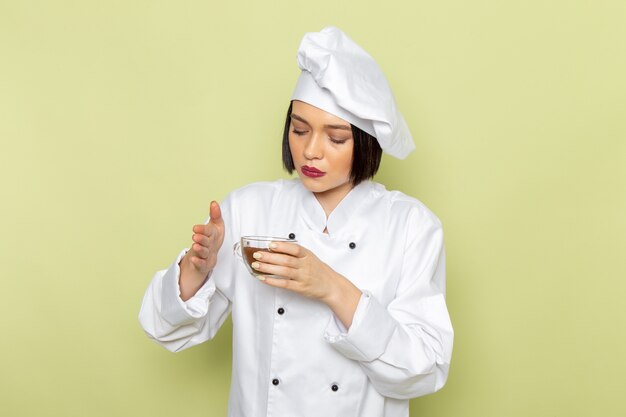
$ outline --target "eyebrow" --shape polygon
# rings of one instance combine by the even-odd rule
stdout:
[[[351,126],[347,125],[341,125],[327,124],[323,126],[326,128],[337,129],[351,131]],[[310,123],[300,116],[296,114],[292,113],[290,117],[306,124],[310,126],[311,126]]]

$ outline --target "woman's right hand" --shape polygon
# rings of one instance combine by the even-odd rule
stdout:
[[[225,226],[221,214],[221,210],[218,203],[213,201],[210,206],[210,221],[206,224],[194,225],[192,229],[194,233],[192,237],[193,243],[191,248],[180,262],[180,267],[181,273],[179,282],[181,293],[181,299],[185,301],[192,297],[203,284],[211,270],[215,267],[217,260],[217,255],[223,243],[225,231]]]

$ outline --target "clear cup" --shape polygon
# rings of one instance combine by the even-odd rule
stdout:
[[[251,264],[257,260],[252,256],[256,252],[271,252],[269,246],[271,242],[283,242],[296,243],[298,242],[294,239],[264,236],[242,236],[239,242],[235,243],[233,246],[233,250],[238,257],[243,260],[244,263],[249,272],[254,276],[263,275],[280,278],[285,278],[282,277],[263,273],[252,268]]]

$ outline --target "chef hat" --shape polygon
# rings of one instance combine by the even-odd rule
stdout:
[[[398,109],[391,89],[382,71],[371,56],[339,29],[335,27],[327,27],[319,32],[307,33],[302,40],[297,53],[298,64],[302,71],[291,99],[305,102],[343,119],[375,137],[384,151],[392,156],[403,159],[415,148],[410,131]]]

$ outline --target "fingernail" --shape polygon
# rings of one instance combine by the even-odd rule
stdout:
[[[272,243],[274,242],[270,243],[269,247],[272,249],[276,249],[278,246],[278,244],[276,243]]]
[[[253,262],[251,265],[252,268],[254,269],[258,269],[260,266],[261,265],[257,262]]]
[[[262,255],[263,256],[261,252],[256,252],[252,254],[255,259],[262,259]]]
[[[257,275],[256,278],[261,281],[265,281],[265,276],[259,275]]]

